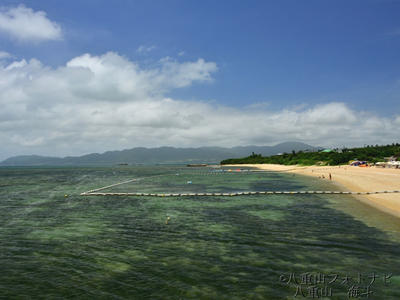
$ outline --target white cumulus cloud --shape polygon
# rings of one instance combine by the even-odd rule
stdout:
[[[267,145],[290,140],[301,141],[315,145],[357,145],[395,142],[400,140],[399,117],[382,117],[369,112],[353,111],[345,103],[333,102],[314,106],[273,111],[267,106],[249,106],[243,109],[214,104],[204,101],[188,101],[184,99],[174,99],[168,96],[169,91],[199,83],[212,81],[212,76],[218,69],[215,63],[199,59],[194,61],[180,62],[164,58],[156,66],[145,68],[123,56],[113,52],[98,55],[84,54],[74,58],[62,66],[55,68],[44,65],[36,59],[14,61],[0,66],[0,138],[2,142],[1,159],[18,154],[73,155],[142,146],[153,147],[167,145],[182,147],[205,146]]]
[[[156,49],[156,46],[152,45],[154,46],[147,46],[141,45],[141,47],[140,45],[136,51],[139,53],[146,53]]]
[[[4,51],[0,51],[0,59],[4,59],[13,57],[8,53],[9,52]]]
[[[47,40],[58,40],[62,38],[62,31],[60,26],[55,22],[48,19],[46,13],[42,11],[36,11],[23,5],[20,5],[16,7],[6,8],[2,7],[0,10],[0,31],[7,34],[20,41],[30,41],[39,42]]]

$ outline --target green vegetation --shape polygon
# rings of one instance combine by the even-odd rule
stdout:
[[[256,154],[253,152],[250,156],[243,158],[221,160],[221,164],[255,164],[264,163],[290,165],[333,165],[346,164],[350,161],[355,160],[367,161],[373,163],[385,160],[383,158],[393,156],[400,158],[400,143],[392,144],[393,145],[377,146],[368,146],[360,148],[338,149],[328,152],[329,151],[307,152],[301,151],[289,153],[284,153],[280,155],[276,155],[264,157],[260,154]]]

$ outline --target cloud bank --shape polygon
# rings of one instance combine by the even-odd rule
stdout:
[[[85,54],[72,59],[64,65],[57,68],[51,68],[34,59],[28,60],[0,61],[0,138],[2,142],[1,160],[12,155],[33,153],[58,156],[73,155],[142,146],[153,147],[167,145],[180,147],[197,146],[230,146],[256,144],[265,145],[291,140],[301,141],[317,145],[355,145],[383,143],[391,143],[400,139],[400,116],[390,117],[381,117],[369,112],[354,111],[344,103],[335,102],[298,109],[286,109],[278,111],[271,111],[264,107],[255,105],[240,109],[211,103],[206,101],[190,101],[168,98],[168,92],[198,83],[212,82],[212,74],[218,70],[216,63],[199,59],[195,61],[179,62],[165,58],[152,68],[145,68],[113,51],[99,56]]]
[[[60,26],[55,22],[48,19],[45,12],[41,11],[34,11],[30,8],[28,8],[23,5],[19,5],[18,7],[6,8],[0,8],[0,31],[7,34],[13,38],[17,39],[18,41],[29,42],[39,42],[49,40],[58,40],[62,38],[62,32]]]

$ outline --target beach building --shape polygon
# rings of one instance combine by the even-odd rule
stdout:
[[[398,158],[394,156],[390,156],[392,157],[385,157],[385,162],[377,162],[375,165],[379,167],[388,168],[393,168],[400,169],[400,161],[398,161]]]
[[[393,156],[389,157],[384,157],[385,161],[386,159],[386,162],[390,163],[388,162],[396,162],[397,161],[397,157]]]
[[[384,158],[387,160],[386,165],[386,167],[399,169],[400,167],[400,161],[398,161],[397,157],[393,156],[389,157]]]

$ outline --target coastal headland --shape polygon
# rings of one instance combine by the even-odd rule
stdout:
[[[341,186],[344,190],[358,192],[368,192],[396,190],[400,190],[400,169],[396,169],[372,167],[360,167],[344,165],[340,166],[303,166],[289,165],[267,164],[239,164],[237,165],[228,165],[234,167],[253,167],[263,170],[292,173],[316,177],[326,181],[330,181],[334,184]],[[400,194],[376,194],[366,195],[361,197],[357,196],[358,199],[380,210],[400,218]]]

